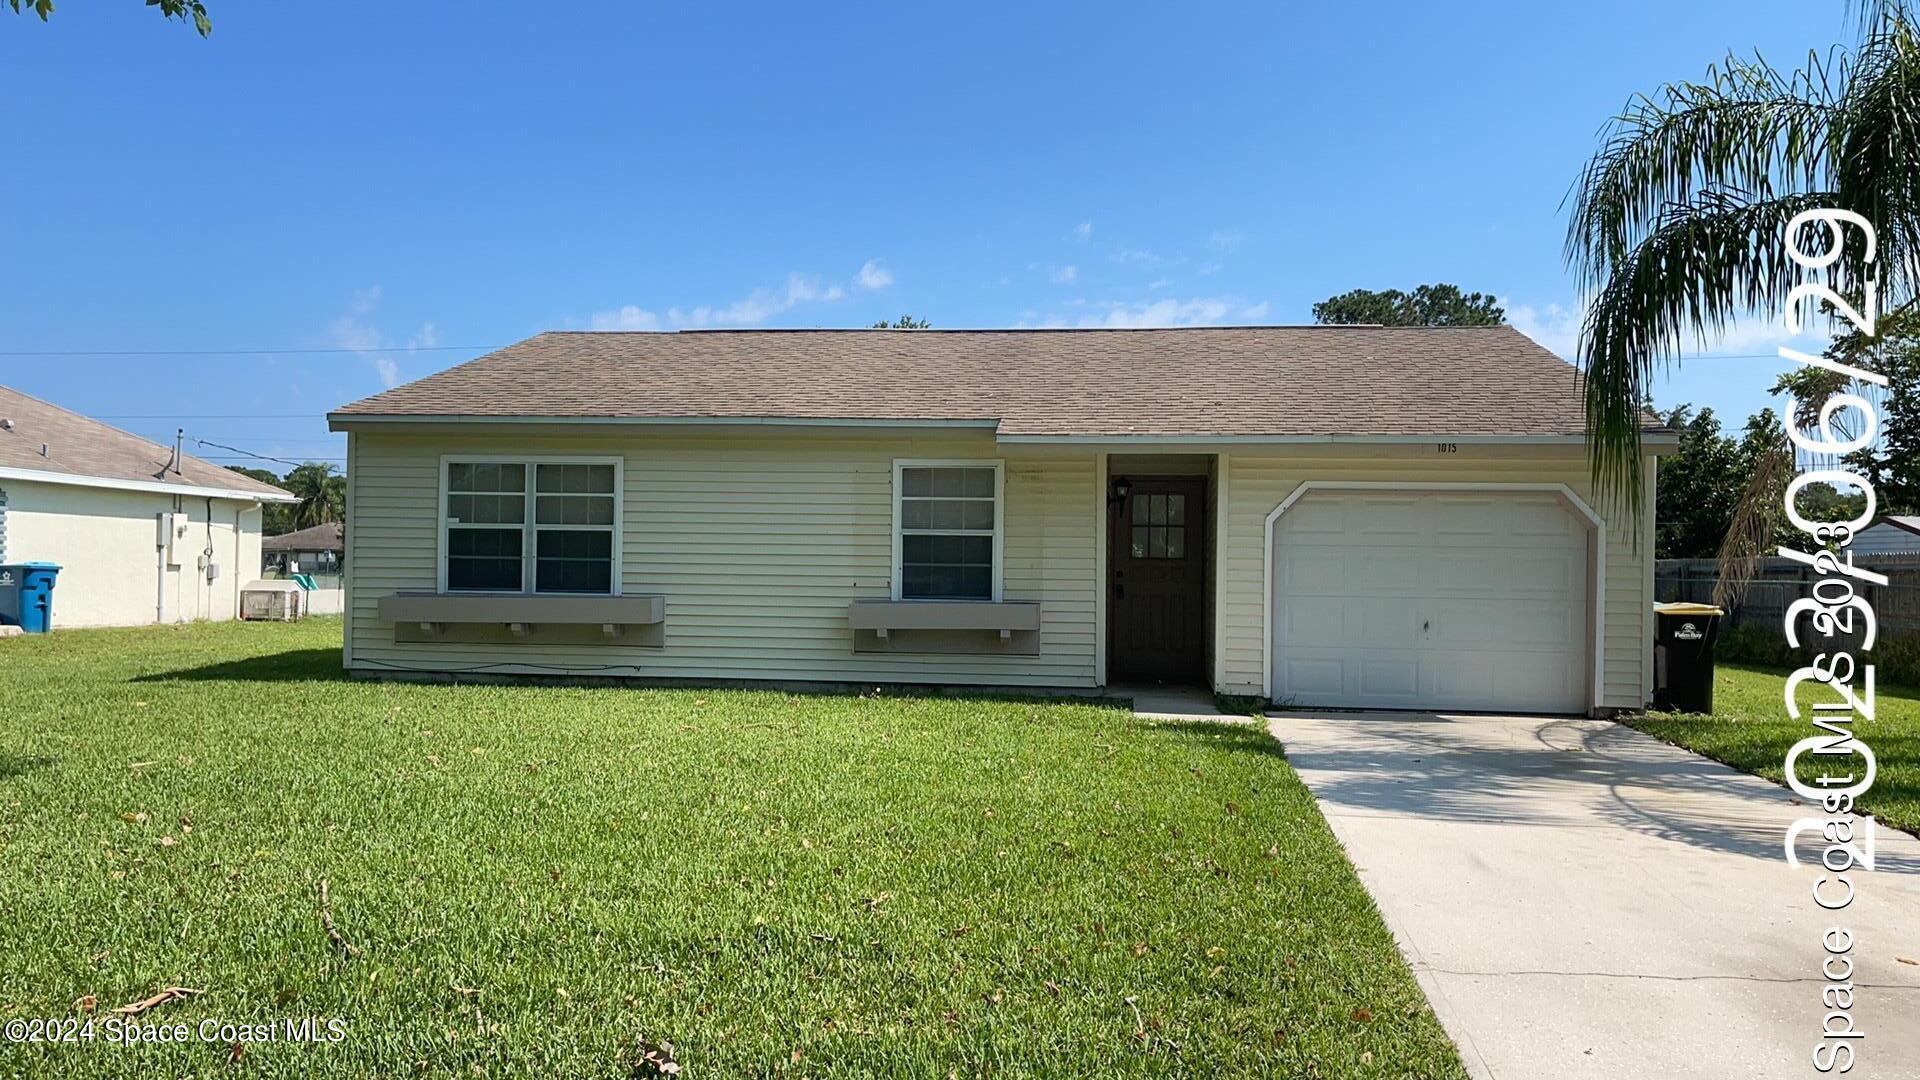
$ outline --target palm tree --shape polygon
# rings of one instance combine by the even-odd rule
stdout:
[[[307,462],[292,469],[281,483],[283,488],[301,500],[294,508],[292,525],[295,530],[344,520],[345,488],[344,477],[336,476],[333,464],[321,462]]]
[[[1784,75],[1760,60],[1729,59],[1709,70],[1704,81],[1671,83],[1653,96],[1637,96],[1603,131],[1603,144],[1573,188],[1566,254],[1590,303],[1580,342],[1591,468],[1596,488],[1638,516],[1644,500],[1639,463],[1643,405],[1655,368],[1671,363],[1684,343],[1702,344],[1743,316],[1779,317],[1796,285],[1818,279],[1855,302],[1878,283],[1887,314],[1901,314],[1914,304],[1920,236],[1920,38],[1906,0],[1867,0],[1856,7],[1863,38],[1853,52],[1811,57],[1803,68]],[[1821,207],[1853,211],[1874,224],[1879,238],[1876,259],[1869,266],[1857,233],[1825,271],[1808,271],[1788,258],[1785,231],[1798,214]],[[1801,226],[1798,242],[1803,251],[1829,250],[1834,234],[1818,222]]]

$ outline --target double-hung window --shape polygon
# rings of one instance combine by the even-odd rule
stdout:
[[[1000,462],[895,462],[895,593],[897,599],[998,600],[1001,586],[1002,475]]]
[[[618,539],[620,464],[615,459],[475,459],[449,459],[444,462],[443,586],[446,591],[507,592],[617,595],[619,578]]]

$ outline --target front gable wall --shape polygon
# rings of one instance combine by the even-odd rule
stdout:
[[[361,672],[429,672],[1089,688],[1105,683],[1103,572],[1107,522],[1106,447],[1030,447],[999,443],[987,432],[910,435],[878,430],[815,433],[673,430],[538,436],[351,432],[347,666]],[[618,456],[621,462],[621,592],[664,596],[666,620],[652,633],[599,641],[583,632],[477,642],[406,632],[379,618],[379,599],[401,591],[434,591],[438,580],[440,462],[445,455]],[[1217,454],[1212,480],[1218,498],[1209,607],[1212,683],[1224,693],[1264,694],[1267,517],[1302,482],[1564,485],[1606,517],[1598,701],[1603,709],[1635,709],[1645,704],[1651,672],[1651,534],[1594,498],[1580,446],[1473,446],[1437,453],[1433,443],[1378,446],[1248,445],[1187,448]],[[1001,640],[990,632],[909,631],[881,643],[855,639],[848,605],[891,596],[894,462],[900,459],[1003,461],[1004,600],[1039,603],[1040,629]]]

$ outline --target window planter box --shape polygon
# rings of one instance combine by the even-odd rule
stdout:
[[[1041,605],[1031,601],[854,600],[849,607],[849,623],[855,633],[855,651],[1000,652],[1037,655]]]
[[[534,595],[530,594],[401,592],[378,599],[378,618],[394,624],[395,641],[416,642],[583,644],[617,644],[658,648],[663,642],[665,596],[655,594],[616,596]]]

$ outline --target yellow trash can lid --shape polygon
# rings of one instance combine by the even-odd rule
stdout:
[[[1654,610],[1660,614],[1679,615],[1720,616],[1726,614],[1721,608],[1706,604],[1683,602],[1672,602],[1668,603],[1655,603]]]

